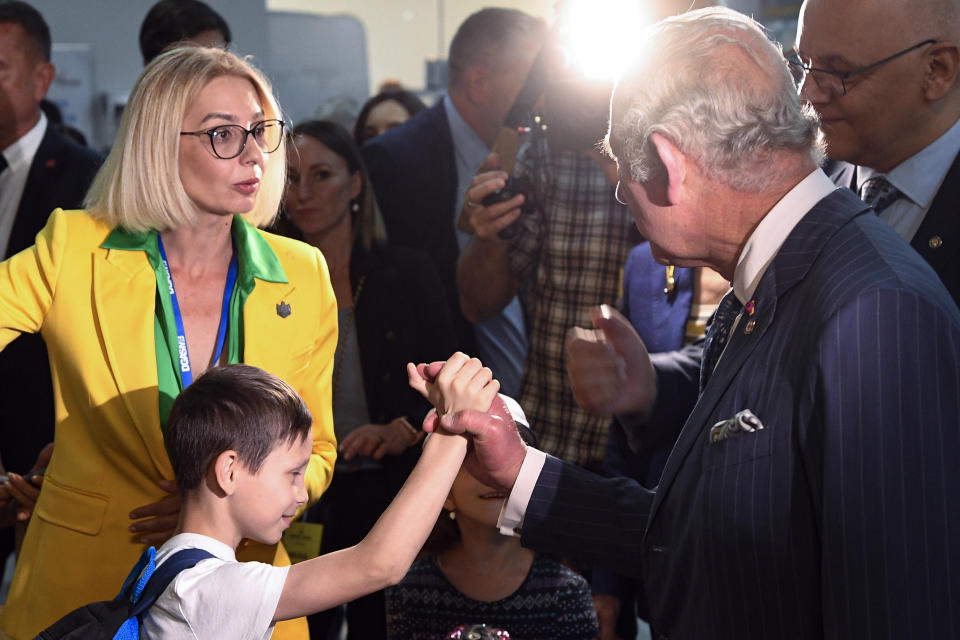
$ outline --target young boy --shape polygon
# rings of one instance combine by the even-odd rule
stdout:
[[[183,502],[179,532],[157,551],[158,567],[178,549],[202,548],[215,555],[180,573],[143,617],[141,637],[171,639],[242,638],[269,639],[275,622],[327,609],[398,582],[404,576],[434,524],[466,452],[467,441],[462,437],[437,432],[426,441],[422,456],[404,486],[364,540],[356,546],[287,567],[236,561],[234,551],[244,538],[275,544],[308,499],[302,478],[311,454],[311,415],[295,391],[274,375],[248,365],[213,367],[180,394],[171,411],[165,437]],[[412,382],[445,413],[465,409],[487,410],[500,387],[479,361],[457,353],[447,361],[436,378],[426,385],[413,366],[407,367]]]

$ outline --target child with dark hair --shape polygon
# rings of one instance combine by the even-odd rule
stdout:
[[[407,575],[398,585],[387,590],[387,618],[388,638],[396,640],[430,640],[446,638],[453,631],[469,628],[480,627],[507,632],[510,638],[526,640],[585,640],[598,637],[599,633],[590,587],[582,576],[565,566],[521,546],[519,537],[500,535],[498,520],[506,495],[481,483],[464,466],[458,473],[421,558],[414,563]],[[505,396],[498,396],[489,412],[505,419],[510,413],[527,445],[536,445],[519,405]]]
[[[164,437],[183,499],[179,531],[157,551],[158,567],[178,549],[201,548],[215,555],[180,573],[143,617],[141,635],[146,638],[269,638],[275,623],[335,606],[400,581],[425,540],[464,457],[467,442],[463,437],[439,433],[428,439],[419,462],[402,489],[367,536],[355,546],[288,567],[278,567],[256,562],[237,563],[234,552],[244,538],[275,544],[308,500],[303,477],[312,450],[311,416],[304,402],[290,386],[268,372],[244,364],[212,367],[177,397],[170,414]],[[443,412],[489,407],[500,386],[478,360],[457,353],[448,360],[439,374],[426,386],[410,364],[407,373]]]

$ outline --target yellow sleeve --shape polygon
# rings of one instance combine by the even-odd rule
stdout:
[[[16,254],[0,264],[0,350],[22,333],[39,333],[53,300],[63,260],[67,238],[67,216],[60,208],[51,213],[47,223],[37,236],[34,245]]]
[[[334,357],[338,336],[337,307],[325,260],[317,249],[313,249],[317,262],[319,312],[313,354],[307,367],[302,370],[294,386],[304,399],[313,417],[313,455],[305,475],[305,482],[309,497],[308,505],[315,503],[330,483],[337,454],[337,448],[332,411],[332,392],[331,388]]]

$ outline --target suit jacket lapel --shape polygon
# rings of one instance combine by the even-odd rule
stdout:
[[[140,251],[100,250],[104,253],[94,256],[94,306],[97,322],[101,330],[107,361],[119,392],[157,468],[172,478],[172,470],[164,445],[159,419],[159,399],[157,385],[156,352],[154,332],[156,277],[145,254]],[[131,391],[150,390],[145,394],[136,394],[143,401],[134,401]]]
[[[699,440],[706,437],[705,430],[711,426],[709,418],[734,382],[738,373],[774,321],[778,299],[804,278],[830,236],[852,218],[870,209],[853,192],[846,189],[838,189],[822,200],[797,224],[762,277],[753,297],[756,310],[752,318],[745,313],[741,317],[715,370],[686,423],[669,457],[656,492],[648,524],[652,522],[684,462]],[[751,318],[755,324],[749,334],[745,332],[746,324]],[[735,407],[734,411],[751,407]]]
[[[956,279],[958,257],[957,248],[960,241],[960,155],[954,161],[919,228],[911,241],[911,245],[934,269],[941,277],[956,299],[957,295],[956,287],[960,286]],[[949,274],[952,267],[953,275]]]
[[[243,312],[244,322],[244,363],[261,367],[283,377],[290,368],[291,348],[292,342],[287,338],[294,326],[301,326],[302,320],[298,314],[303,314],[308,306],[301,304],[294,285],[290,283],[279,283],[257,280],[254,288],[246,300]],[[265,339],[264,336],[273,336],[275,339]]]
[[[772,264],[761,281],[753,299],[757,310],[751,319],[745,313],[741,316],[715,369],[697,402],[669,456],[656,491],[649,521],[652,521],[684,462],[699,440],[707,436],[703,434],[711,424],[708,419],[735,379],[738,371],[760,341],[774,318],[777,300],[770,285],[774,277]],[[750,333],[745,333],[746,324],[752,319],[755,323]]]
[[[441,217],[434,221],[438,229],[446,229],[451,227],[451,216],[455,216],[458,212],[451,213],[456,205],[458,180],[456,170],[456,159],[450,127],[442,99],[435,106],[431,107],[432,115],[430,119],[427,139],[434,142],[430,145],[425,146],[434,165],[435,174],[434,183],[437,187],[435,191],[438,205],[431,210]]]
[[[826,165],[823,167],[824,171],[837,186],[846,187],[855,192],[857,191],[857,185],[855,184],[856,170],[856,165],[841,161],[828,161]]]

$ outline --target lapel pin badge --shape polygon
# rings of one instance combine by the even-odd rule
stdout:
[[[744,327],[744,333],[748,335],[752,333],[755,327],[756,322],[752,317],[756,310],[756,305],[754,300],[750,300],[744,307],[747,317],[749,318]]]
[[[54,168],[56,165],[56,160],[55,158],[51,158],[47,160],[46,159],[45,166],[47,168]]]
[[[276,309],[277,315],[282,318],[286,318],[291,315],[292,312],[291,305],[283,301],[276,305]]]

